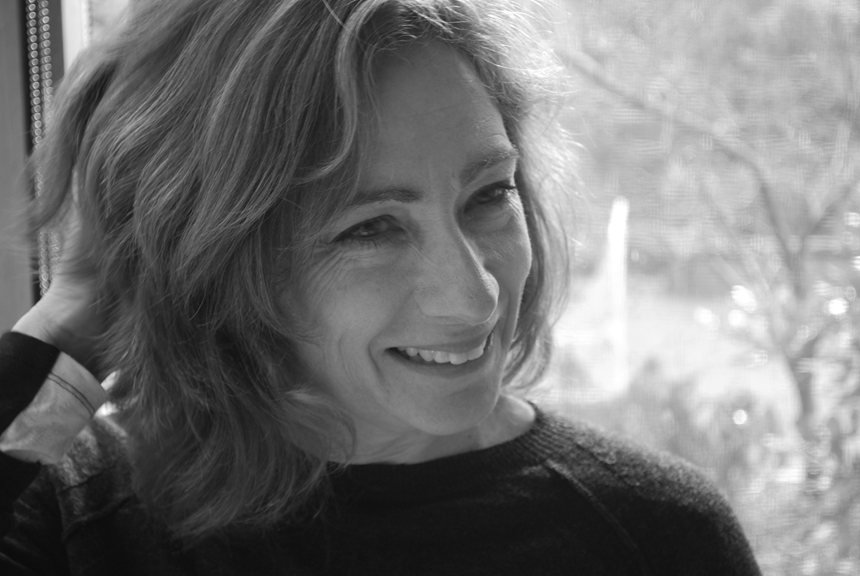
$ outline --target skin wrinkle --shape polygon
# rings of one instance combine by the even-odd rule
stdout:
[[[349,208],[322,234],[329,244],[318,250],[299,291],[308,324],[320,326],[314,338],[299,345],[299,356],[314,373],[315,379],[351,414],[356,425],[356,455],[352,462],[373,461],[412,462],[497,444],[526,430],[534,414],[523,401],[500,397],[505,362],[515,329],[521,296],[531,264],[531,248],[523,209],[517,193],[497,188],[513,185],[516,150],[507,136],[500,114],[469,66],[452,49],[431,43],[405,53],[417,63],[404,67],[402,58],[390,59],[380,69],[377,115],[359,190],[379,191],[394,186],[416,192],[401,203],[394,197]],[[425,349],[443,346],[463,352],[479,338],[484,341],[492,329],[494,335],[482,359],[427,372],[397,355],[393,348],[409,346]]]

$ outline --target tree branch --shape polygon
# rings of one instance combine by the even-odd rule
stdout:
[[[824,225],[828,219],[838,212],[851,197],[852,192],[860,183],[860,175],[856,175],[844,184],[835,197],[820,214],[811,225],[804,236],[804,242],[809,237],[822,231]]]
[[[653,102],[608,76],[601,65],[584,53],[557,50],[557,54],[563,63],[603,88],[636,108],[649,112],[660,118],[668,119],[687,129],[707,136],[728,156],[748,166],[758,178],[760,185],[758,191],[781,252],[785,265],[794,276],[797,271],[796,251],[792,248],[790,239],[791,235],[779,209],[772,177],[769,168],[762,162],[758,153],[746,144],[723,134],[711,123],[698,115],[682,110],[675,110],[661,103]]]

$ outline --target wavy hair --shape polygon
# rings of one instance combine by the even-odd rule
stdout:
[[[350,200],[361,155],[361,116],[373,94],[373,70],[380,54],[417,41],[437,40],[452,46],[470,62],[500,110],[511,140],[523,154],[517,176],[534,255],[505,377],[506,387],[534,382],[545,367],[550,349],[549,320],[566,251],[544,208],[545,169],[538,165],[555,156],[544,135],[548,124],[535,122],[534,109],[545,100],[557,69],[528,43],[517,15],[497,0],[149,0],[138,5],[120,36],[88,50],[61,83],[46,138],[33,157],[45,191],[33,226],[61,227],[70,202],[75,202],[85,232],[77,269],[96,269],[99,302],[108,326],[99,346],[98,363],[121,374],[111,393],[129,437],[136,491],[177,537],[192,541],[229,529],[261,528],[309,509],[324,485],[329,458],[348,449],[337,442],[351,431],[349,419],[304,376],[292,344],[304,334],[279,297],[302,272],[315,233]]]

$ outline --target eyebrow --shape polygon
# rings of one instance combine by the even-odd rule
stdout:
[[[470,161],[461,171],[459,177],[460,182],[464,187],[472,182],[485,171],[506,162],[518,160],[520,156],[518,150],[513,145],[500,148],[496,148],[474,160]],[[418,191],[407,187],[394,186],[377,189],[359,191],[347,206],[351,208],[391,201],[402,203],[412,203],[419,202],[422,198],[422,194]]]
[[[479,158],[468,163],[463,169],[460,174],[460,181],[463,186],[467,185],[474,181],[483,172],[498,165],[512,160],[514,161],[518,160],[520,155],[516,148],[513,145],[494,149],[487,154]]]

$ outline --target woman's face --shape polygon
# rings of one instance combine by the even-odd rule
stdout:
[[[377,114],[368,127],[371,137],[368,154],[361,170],[357,201],[328,225],[314,255],[310,274],[302,281],[297,303],[317,333],[313,340],[299,345],[299,354],[314,378],[347,409],[357,423],[359,450],[363,443],[412,435],[448,435],[470,430],[489,414],[499,398],[504,365],[515,329],[522,292],[531,262],[531,252],[522,203],[513,184],[518,154],[506,134],[501,115],[470,66],[451,49],[437,42],[404,49],[384,58],[377,76]]]

